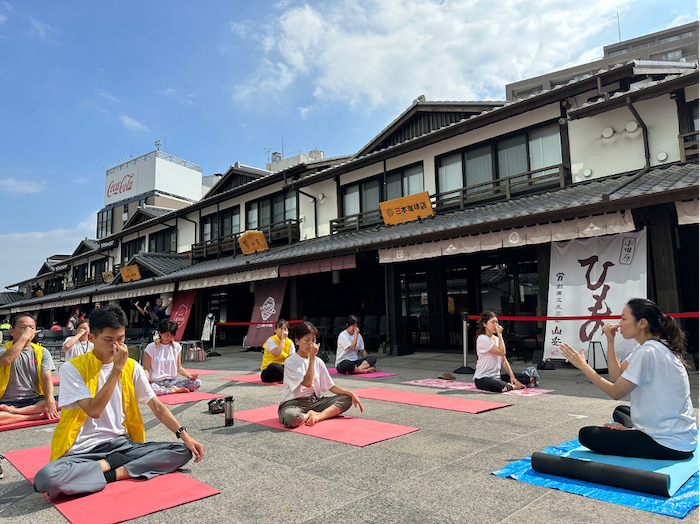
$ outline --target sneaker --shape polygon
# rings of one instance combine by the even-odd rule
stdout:
[[[0,463],[0,479],[2,479],[4,475],[3,468],[2,470],[2,466]],[[0,454],[0,459],[4,459],[4,456]]]

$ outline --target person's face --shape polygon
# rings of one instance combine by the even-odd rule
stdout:
[[[16,325],[14,328],[10,328],[10,333],[14,340],[19,339],[23,332],[27,328],[36,329],[36,324],[33,318],[29,317],[23,317],[18,320]]]
[[[358,328],[358,323],[350,325],[347,327],[347,331],[350,335],[354,335],[354,334]]]
[[[98,301],[98,303],[95,303],[95,308],[98,309],[102,306],[101,305]]]
[[[498,319],[497,317],[493,317],[487,321],[484,325],[486,330],[489,335],[494,335],[497,331],[498,323]]]
[[[172,342],[174,337],[172,333],[168,331],[165,332],[161,333],[160,334],[160,343],[164,345],[168,345]]]
[[[300,339],[296,339],[296,344],[299,351],[302,357],[308,356],[309,352],[314,344],[316,343],[316,337],[314,333],[310,333],[305,335]]]
[[[124,343],[125,339],[125,330],[124,326],[119,328],[106,328],[100,332],[97,336],[91,333],[88,338],[93,342],[95,354],[104,357],[113,358],[114,353],[117,346]]]
[[[275,328],[275,333],[280,339],[288,336],[288,326],[284,323],[282,326]]]
[[[156,304],[157,306],[161,306],[163,302],[160,298],[156,300]]]
[[[632,313],[629,307],[625,306],[622,312],[622,316],[619,322],[619,331],[623,338],[628,339],[636,338],[643,329],[649,325],[646,319],[637,320]]]
[[[90,329],[89,324],[85,323],[83,323],[77,328],[79,332],[80,330],[84,331],[83,337],[90,334]]]

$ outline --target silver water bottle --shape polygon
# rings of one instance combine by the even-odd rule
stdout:
[[[224,408],[225,422],[225,426],[234,426],[234,397],[230,396],[226,396],[224,400]]]

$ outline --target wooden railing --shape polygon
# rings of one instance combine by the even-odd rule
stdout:
[[[698,138],[699,132],[697,131],[692,132],[679,135],[679,145],[681,162],[685,162],[689,160],[698,159],[699,155],[699,143]]]
[[[357,231],[378,225],[384,223],[380,209],[376,209],[371,211],[350,215],[336,219],[330,220],[331,233],[334,234],[350,231]]]
[[[223,255],[232,256],[236,256],[240,251],[238,240],[242,233],[236,233],[205,241],[192,244],[192,256],[193,260],[200,260],[215,256],[218,258]],[[299,240],[299,222],[295,219],[287,219],[282,221],[273,223],[267,226],[257,228],[257,230],[264,233],[269,246],[285,243],[289,245]]]

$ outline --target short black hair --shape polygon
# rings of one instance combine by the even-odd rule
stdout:
[[[346,319],[346,327],[348,327],[352,325],[358,324],[359,322],[358,318],[354,315],[348,315]]]
[[[170,332],[172,335],[176,335],[178,328],[178,324],[176,321],[168,319],[164,319],[157,325],[157,331],[160,333]]]
[[[92,333],[96,338],[104,329],[108,328],[117,329],[121,327],[127,328],[128,324],[128,320],[123,310],[117,306],[113,305],[109,305],[105,307],[96,309],[89,317],[89,323]]]
[[[35,321],[36,324],[36,320],[31,314],[27,313],[19,313],[13,317],[10,323],[13,330],[14,329],[15,329],[18,322],[21,318],[28,317]]]

